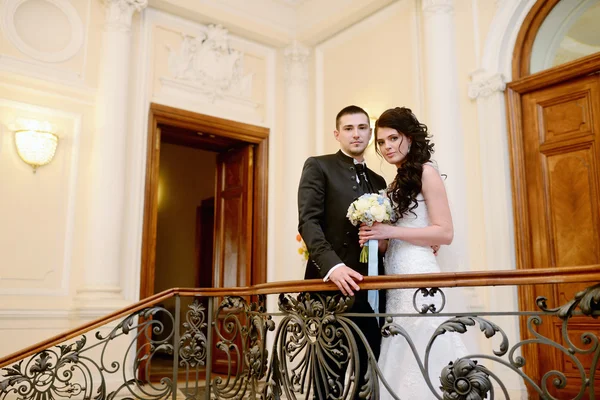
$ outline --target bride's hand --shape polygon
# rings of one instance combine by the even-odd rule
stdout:
[[[378,240],[387,239],[390,237],[389,233],[390,225],[376,222],[370,227],[364,224],[360,227],[359,234],[359,242],[361,246],[369,240]]]

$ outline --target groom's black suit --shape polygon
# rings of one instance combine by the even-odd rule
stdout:
[[[299,231],[308,249],[309,256],[304,279],[325,278],[332,267],[342,263],[363,275],[368,275],[368,264],[359,262],[361,249],[358,236],[358,227],[353,226],[346,216],[348,208],[353,201],[363,193],[356,179],[356,168],[353,159],[339,151],[335,154],[308,158],[304,164],[298,192],[299,220]],[[376,357],[379,355],[381,336],[376,318],[351,318],[365,335]],[[350,312],[372,313],[373,311],[367,300],[367,290],[355,291],[355,301]],[[367,177],[374,191],[385,189],[386,185],[384,178],[367,168]],[[361,363],[361,376],[359,387],[362,383],[367,361],[363,348],[359,355]],[[383,298],[379,304],[384,305]]]

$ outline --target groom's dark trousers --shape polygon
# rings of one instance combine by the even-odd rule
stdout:
[[[353,226],[346,216],[349,205],[363,193],[357,181],[355,164],[353,159],[339,151],[335,154],[308,158],[304,165],[298,191],[299,231],[309,251],[309,259],[306,266],[305,279],[323,279],[335,265],[344,264],[363,275],[368,275],[368,264],[359,262],[361,249],[358,237],[358,227]],[[351,317],[359,331],[363,333],[376,358],[379,354],[381,335],[376,317]],[[374,313],[367,299],[367,291],[357,291],[355,295],[353,306],[346,312],[367,314]],[[358,346],[360,365],[358,385],[359,391],[364,382],[364,377],[368,363],[367,351],[357,333],[353,328],[353,335]],[[322,376],[314,376],[313,392],[314,398],[325,399],[326,378]],[[386,188],[385,180],[368,168],[366,172],[369,182],[375,191]],[[331,393],[330,398],[337,398],[340,394]],[[381,295],[380,306],[386,301]],[[329,292],[329,296],[341,292]]]

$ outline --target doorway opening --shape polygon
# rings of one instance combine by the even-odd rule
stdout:
[[[246,286],[266,282],[267,190],[268,129],[155,104],[150,105],[149,122],[140,295],[141,299],[174,287],[225,287]],[[152,364],[139,369],[142,379],[159,378],[172,375],[173,355],[157,354],[152,359]],[[172,330],[172,320],[165,314],[160,322],[164,324],[163,335],[167,336]],[[182,298],[180,315],[184,315],[193,298]],[[213,370],[218,373],[222,362],[217,351],[214,355]],[[161,305],[171,313],[175,312],[175,303],[173,298]],[[137,348],[147,352],[147,339],[141,335]],[[161,334],[152,333],[152,340],[162,340]]]

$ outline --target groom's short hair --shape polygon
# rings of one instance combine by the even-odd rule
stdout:
[[[364,114],[366,117],[368,122],[369,120],[370,122],[370,118],[367,112],[363,109],[362,108],[355,105],[351,105],[344,108],[337,114],[336,119],[336,129],[340,130],[339,129],[339,125],[341,117],[345,115],[360,114]]]

